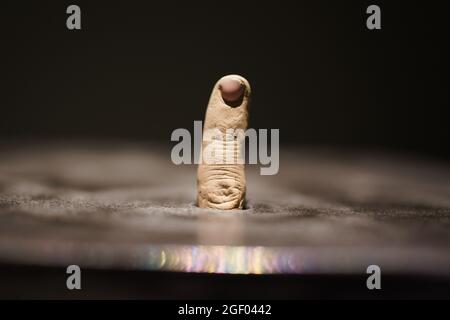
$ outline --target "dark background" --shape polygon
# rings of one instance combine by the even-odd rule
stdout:
[[[450,160],[448,117],[449,95],[448,12],[443,2],[381,1],[210,1],[206,2],[186,1],[40,1],[1,1],[2,77],[0,131],[0,139],[92,139],[103,138],[139,140],[159,140],[169,143],[172,130],[181,127],[192,129],[193,120],[202,120],[212,85],[223,75],[237,73],[247,77],[253,88],[251,128],[280,128],[281,143],[285,145],[328,145],[342,147],[380,148],[398,152],[405,152]],[[66,27],[66,7],[71,4],[80,5],[82,12],[82,31],[69,31]],[[382,11],[382,30],[369,31],[366,27],[366,9],[369,4],[378,4]]]

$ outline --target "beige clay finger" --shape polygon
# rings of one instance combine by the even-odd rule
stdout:
[[[199,207],[225,210],[236,209],[241,209],[245,206],[246,183],[244,168],[244,163],[238,161],[243,139],[239,139],[233,132],[246,131],[248,123],[248,110],[250,94],[250,87],[248,81],[239,75],[229,75],[220,79],[214,87],[210,98],[206,113],[203,131],[201,158],[202,162],[199,166],[197,179],[198,187],[197,203]]]

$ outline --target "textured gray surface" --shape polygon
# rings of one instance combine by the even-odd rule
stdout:
[[[282,149],[280,157],[280,173],[275,176],[260,176],[258,166],[249,166],[247,171],[249,210],[227,212],[199,209],[194,206],[196,191],[196,166],[174,166],[170,160],[170,150],[156,146],[118,143],[2,144],[0,162],[0,261],[31,264],[54,265],[74,262],[100,268],[121,267],[169,270],[246,273],[295,272],[356,272],[369,263],[378,263],[395,272],[449,273],[450,266],[450,171],[448,166],[430,160],[363,152],[320,149]]]

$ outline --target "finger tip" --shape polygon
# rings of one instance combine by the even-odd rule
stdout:
[[[244,84],[239,79],[232,77],[225,77],[220,80],[219,85],[219,90],[221,91],[222,97],[226,102],[234,102],[240,99],[242,96],[244,92]]]

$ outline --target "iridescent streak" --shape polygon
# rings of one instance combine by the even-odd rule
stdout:
[[[168,271],[174,271],[204,273],[252,274],[293,273],[301,271],[303,263],[297,259],[293,262],[294,257],[287,252],[282,251],[265,247],[223,246],[169,246],[165,247],[154,247],[150,250],[147,268]]]

